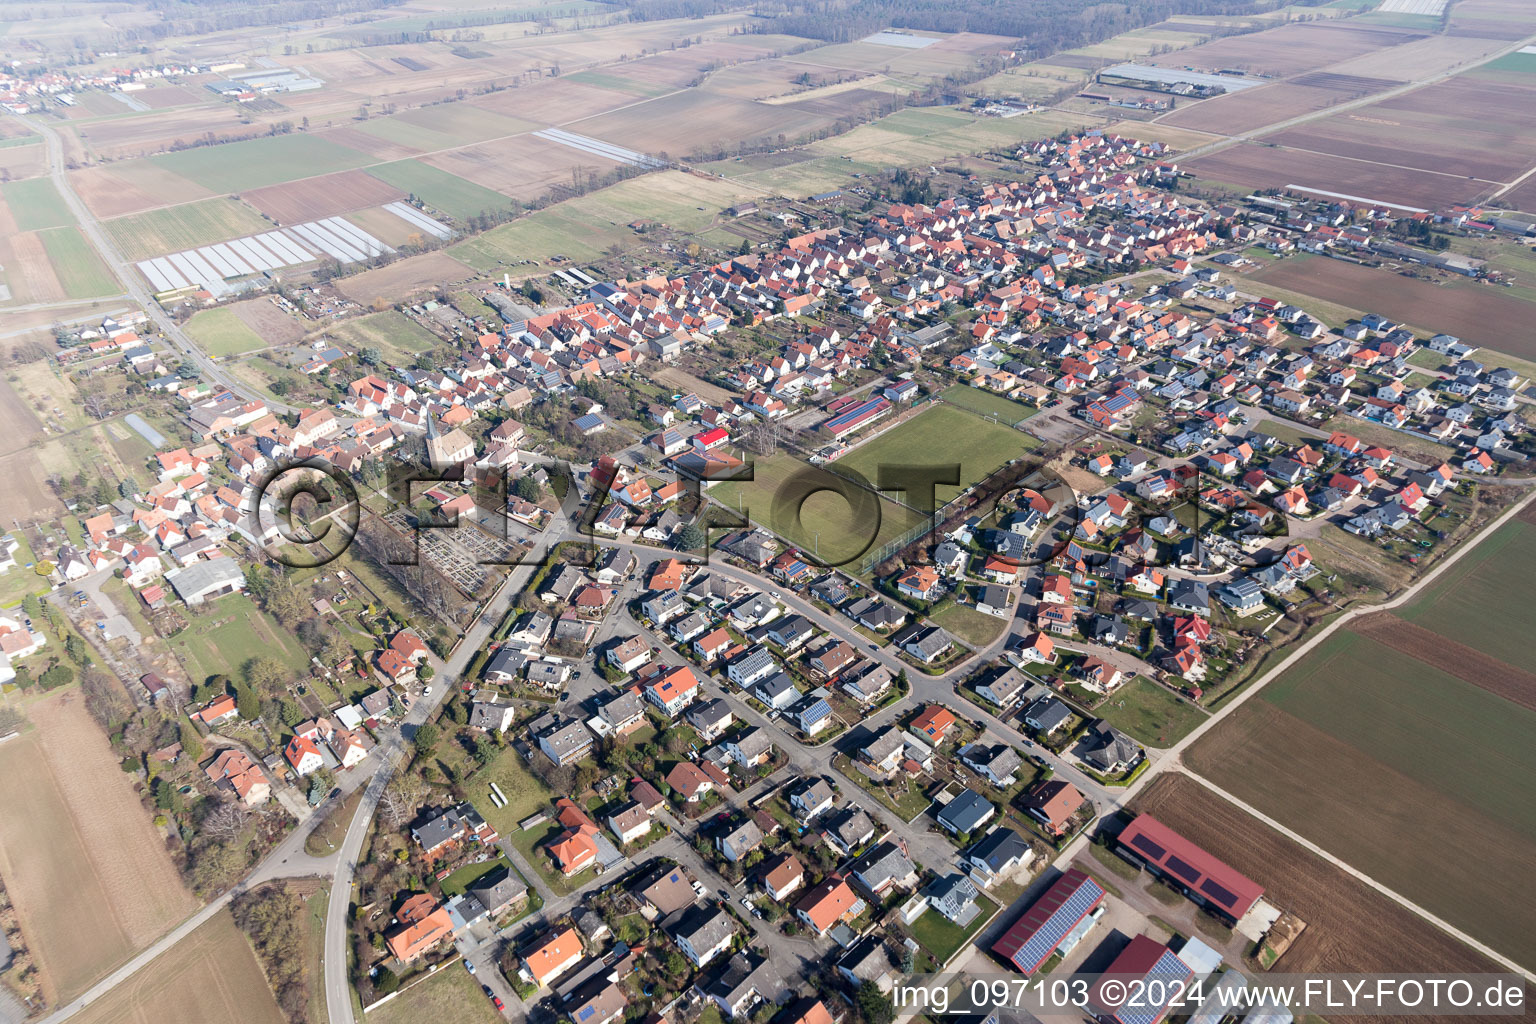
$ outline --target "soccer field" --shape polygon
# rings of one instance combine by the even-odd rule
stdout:
[[[926,522],[925,517],[897,503],[872,494],[856,508],[831,488],[857,488],[853,484],[785,454],[753,461],[753,481],[723,481],[710,487],[708,494],[721,503],[746,513],[753,522],[763,525],[793,545],[811,553],[829,565],[844,566],[858,574],[867,571],[863,565],[864,557]],[[796,506],[789,498],[798,479],[827,489],[812,494]]]
[[[879,484],[880,466],[922,466],[959,464],[959,486],[939,485],[935,488],[936,501],[941,505],[1012,460],[1021,457],[1040,444],[1034,437],[1008,427],[999,425],[950,405],[938,405],[923,412],[857,448],[834,463],[837,468],[855,470],[875,485]],[[901,500],[915,504],[916,496],[901,495]]]

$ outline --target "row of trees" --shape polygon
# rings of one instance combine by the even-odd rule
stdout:
[[[305,1024],[308,1019],[309,980],[307,966],[307,936],[301,923],[305,910],[301,898],[281,885],[273,884],[237,897],[231,906],[235,922],[247,935],[257,953],[279,1006],[292,1024]]]

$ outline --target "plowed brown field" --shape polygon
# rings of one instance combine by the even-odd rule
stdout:
[[[1149,813],[1265,887],[1268,900],[1308,921],[1308,927],[1274,969],[1286,973],[1338,972],[1499,971],[1499,967],[1373,889],[1265,825],[1187,776],[1164,774],[1133,800],[1133,809]],[[1494,1024],[1498,1017],[1378,1017],[1374,1020],[1424,1024],[1438,1020],[1468,1024],[1472,1019]]]
[[[1525,671],[1437,633],[1405,621],[1390,613],[1383,612],[1360,617],[1349,624],[1351,630],[1407,654],[1424,663],[1525,707],[1536,710],[1536,675]]]

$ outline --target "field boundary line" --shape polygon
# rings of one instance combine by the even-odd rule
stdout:
[[[1197,773],[1182,763],[1171,765],[1173,770],[1190,778],[1277,832],[1443,931],[1447,934],[1497,963],[1524,976],[1529,981],[1536,981],[1536,972],[1524,967],[1361,871],[1340,858]]]
[[[1431,86],[1469,72],[1510,54],[1536,41],[1536,36],[1528,36],[1479,60],[1434,73],[1426,77],[1383,92],[1358,98],[1271,124],[1241,131],[1236,134],[1226,135],[1223,139],[1179,153],[1182,160],[1190,160],[1211,154],[1235,145],[1259,139],[1328,116],[1345,112],[1389,100],[1424,87]],[[1153,123],[1160,123],[1166,113],[1152,119]]]
[[[1350,610],[1325,627],[1240,693],[1182,740],[1168,749],[1159,762],[1152,765],[1133,788],[1137,790],[1150,778],[1156,775],[1161,764],[1174,765],[1187,748],[1236,709],[1259,692],[1332,635],[1359,617],[1373,613],[1389,611],[1409,602],[1495,532],[1536,501],[1536,489],[1512,505],[1449,555],[1436,567],[1397,596],[1381,603]]]

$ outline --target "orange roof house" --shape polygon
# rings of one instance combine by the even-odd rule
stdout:
[[[683,563],[675,559],[667,559],[657,564],[647,582],[647,587],[653,591],[677,590],[682,586],[685,567]]]
[[[390,643],[389,647],[412,664],[419,664],[429,653],[428,648],[415,633],[409,630],[401,630],[395,634]]]
[[[402,963],[411,963],[452,934],[453,927],[449,914],[429,893],[419,893],[406,900],[397,914],[400,926],[386,936],[386,943],[391,953]]]
[[[940,705],[928,705],[910,725],[911,731],[935,747],[942,742],[948,729],[956,723],[956,718],[949,710]]]
[[[525,971],[534,982],[541,987],[554,979],[579,961],[584,954],[580,936],[574,928],[568,927],[562,931],[549,933],[522,952],[521,956]]]
[[[227,718],[239,717],[238,707],[234,698],[226,694],[217,698],[195,716],[207,725],[211,726]]]
[[[796,915],[820,936],[846,917],[857,915],[865,905],[842,876],[834,874],[809,891],[795,906]]]
[[[568,798],[562,797],[555,801],[557,819],[565,829],[548,844],[547,849],[565,876],[570,876],[590,866],[597,858],[598,850],[595,838],[598,834],[598,827],[585,812]]]

